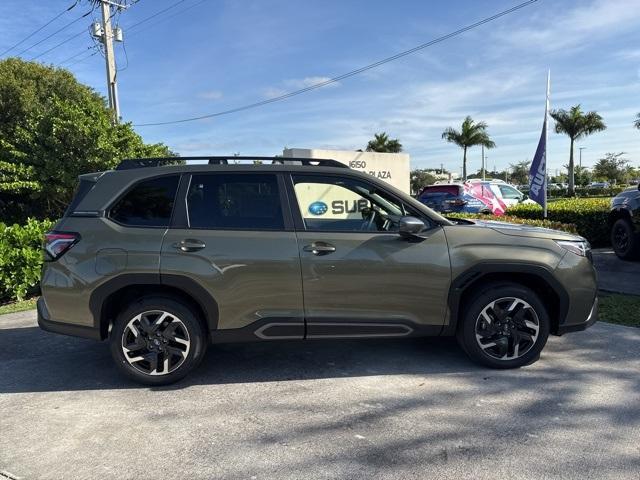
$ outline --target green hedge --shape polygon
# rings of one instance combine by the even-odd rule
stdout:
[[[578,187],[574,190],[577,197],[586,198],[593,197],[611,197],[615,196],[626,189],[628,186],[611,186],[613,187],[597,189],[593,188]],[[560,198],[567,197],[567,190],[563,189],[557,190],[548,190],[548,194],[549,198]]]
[[[4,302],[23,299],[37,292],[43,256],[42,247],[44,233],[52,227],[53,222],[49,220],[40,221],[28,218],[26,225],[7,225],[0,222],[0,301]]]
[[[609,244],[609,232],[608,217],[610,206],[610,198],[573,198],[569,199],[562,199],[548,203],[548,220],[562,224],[574,224],[578,234],[585,238],[595,247],[605,246]],[[538,204],[520,204],[508,209],[508,215],[529,220],[543,220],[543,210]]]
[[[569,233],[575,234],[578,233],[576,226],[572,224],[563,223],[555,221],[540,219],[528,219],[510,215],[498,216],[482,214],[459,214],[453,213],[451,214],[446,214],[447,217],[454,218],[473,219],[497,221],[527,225],[563,231]]]

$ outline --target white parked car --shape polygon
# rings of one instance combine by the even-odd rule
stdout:
[[[508,207],[523,203],[533,204],[534,202],[528,198],[528,196],[513,186],[502,180],[494,179],[488,179],[484,181],[479,179],[472,179],[467,182],[481,182],[488,186],[495,196],[501,200]]]

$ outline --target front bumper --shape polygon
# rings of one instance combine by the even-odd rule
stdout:
[[[567,333],[585,330],[597,322],[598,318],[598,297],[596,296],[589,315],[584,322],[568,325],[559,325],[557,334],[560,335]]]
[[[54,333],[97,340],[101,340],[100,330],[96,328],[65,323],[58,322],[51,320],[44,298],[40,297],[37,302],[37,318],[39,327],[43,330]]]

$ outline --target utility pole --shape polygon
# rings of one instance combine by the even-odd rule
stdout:
[[[582,150],[587,148],[585,147],[579,147],[579,165],[582,170]]]
[[[118,12],[128,8],[127,0],[120,0],[122,3],[112,0],[92,0],[93,3],[100,4],[102,18],[102,22],[97,22],[92,25],[92,36],[98,40],[103,44],[106,65],[107,81],[107,87],[109,106],[112,112],[112,122],[117,125],[121,118],[119,105],[117,85],[117,71],[113,41],[122,42],[123,38],[122,31],[119,27],[113,28],[111,20],[112,16],[112,6]]]
[[[116,65],[113,46],[113,32],[111,24],[111,8],[109,0],[101,0],[102,26],[102,39],[104,47],[105,55],[107,79],[109,106],[113,113],[113,122],[118,123],[120,119],[120,114],[117,89],[116,70]]]
[[[486,170],[485,166],[486,164],[485,162],[484,145],[482,145],[482,180],[485,181],[486,179]]]

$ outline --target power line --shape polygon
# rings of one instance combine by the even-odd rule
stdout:
[[[61,12],[55,16],[50,20],[27,36],[0,54],[0,56],[3,56],[35,35],[66,13],[74,8],[79,2],[79,0],[77,0],[66,9]]]
[[[164,9],[157,12],[128,27],[125,27],[127,31],[131,30],[164,13],[172,9],[187,0],[182,0]],[[190,9],[203,3],[208,0],[201,0],[176,12],[172,15],[157,22],[147,26],[141,30],[136,31],[131,34],[125,34],[125,38],[135,35],[154,25],[170,18],[172,18],[185,12]],[[85,49],[58,63],[60,66],[66,62],[84,54],[86,50],[95,47],[95,46],[90,46]],[[68,65],[67,67],[83,61],[94,55],[90,55]],[[131,4],[132,5],[138,2],[137,1]]]
[[[165,12],[174,8],[180,4],[185,2],[187,0],[179,0],[168,7],[164,9],[159,11],[152,15],[128,27],[130,29],[134,28],[148,21]]]
[[[57,34],[63,31],[67,28],[91,14],[93,10],[90,10],[81,16],[70,22],[66,24],[62,27],[51,34],[44,38],[27,48],[19,52],[16,56],[19,56],[52,37]]]
[[[188,6],[178,11],[167,17],[163,18],[158,21],[146,26],[140,30],[137,30],[131,34],[127,35],[130,37],[136,35],[137,35],[154,26],[162,22],[175,17],[182,14],[191,9],[209,0],[201,0]],[[136,26],[152,18],[150,17],[128,28],[129,31]]]
[[[226,115],[266,105],[290,98],[340,81],[351,77],[406,56],[459,35],[514,12],[532,4],[538,0],[529,0],[474,23],[415,47],[346,73],[312,85],[304,88],[286,93],[273,98],[218,112],[199,116],[176,120],[169,121],[134,124],[134,126],[155,126],[182,123],[194,121]]]
[[[99,52],[97,49],[93,52],[86,56],[68,64],[66,68],[68,68],[76,64],[86,60],[89,58],[94,56],[101,52]]]
[[[45,51],[35,56],[30,59],[31,61],[35,60],[57,48],[66,43],[88,32],[84,28],[83,30],[77,33],[72,36],[67,38],[61,42],[52,47]]]

